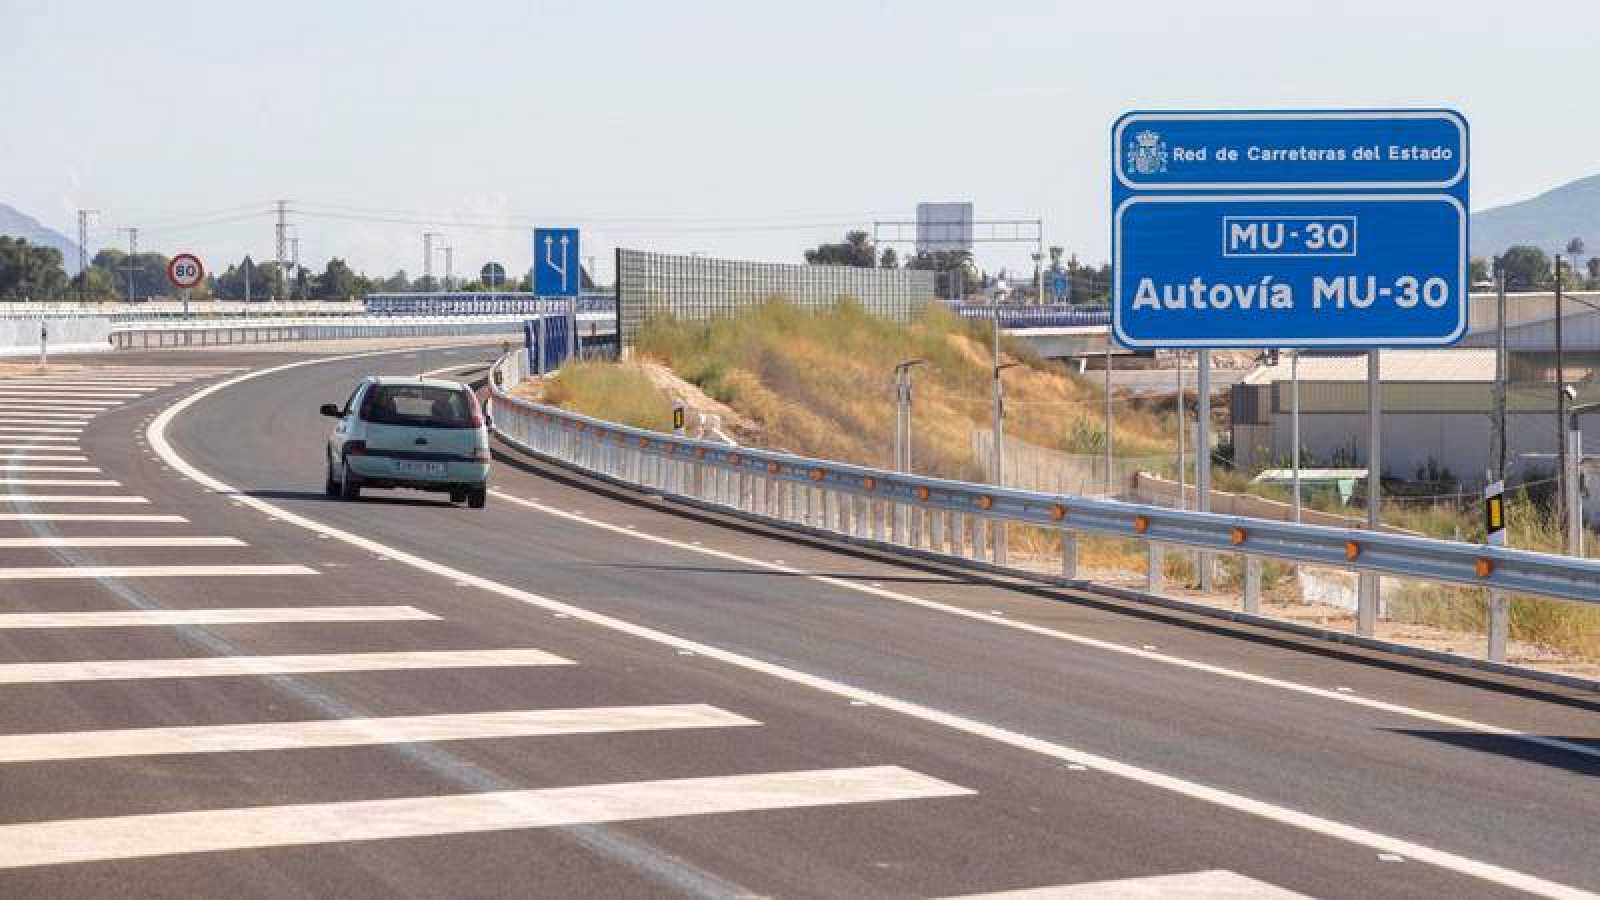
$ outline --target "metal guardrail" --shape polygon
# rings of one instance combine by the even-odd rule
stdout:
[[[194,301],[186,308],[183,303],[174,301],[130,302],[51,303],[19,302],[0,303],[0,319],[32,318],[105,318],[115,323],[178,320],[193,318],[213,318],[340,317],[365,314],[361,303],[336,301],[270,302]]]
[[[572,300],[543,298],[530,293],[508,292],[435,292],[431,293],[381,293],[368,295],[363,302],[369,315],[445,315],[552,314],[570,311]],[[608,292],[586,292],[576,299],[579,313],[615,313],[615,296]]]
[[[1111,323],[1110,307],[1060,304],[1050,305],[1005,305],[955,304],[951,308],[961,317],[987,320],[998,318],[1002,328],[1084,327],[1107,326]]]
[[[1162,592],[1162,548],[1169,545],[1244,557],[1244,612],[1260,614],[1261,560],[1272,559],[1587,603],[1600,603],[1600,561],[1364,530],[1287,523],[958,482],[725,445],[632,428],[512,397],[506,392],[527,376],[525,354],[512,352],[497,362],[490,380],[495,429],[499,436],[529,451],[629,485],[729,509],[770,523],[822,530],[895,547],[1006,566],[1005,522],[1058,530],[1063,540],[1062,576],[1077,579],[1077,536],[1087,534],[1143,540],[1148,548],[1147,591]],[[1491,638],[1491,659],[1505,651]]]
[[[191,321],[152,323],[121,323],[114,326],[109,337],[116,349],[131,349],[356,339],[520,334],[523,318],[518,316],[486,317],[465,318],[372,318],[337,320],[317,319],[297,320]]]

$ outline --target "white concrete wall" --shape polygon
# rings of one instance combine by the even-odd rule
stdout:
[[[53,353],[88,352],[112,349],[110,339],[111,324],[109,319],[98,317],[76,317],[72,318],[30,319],[0,319],[0,356],[30,356],[39,354],[42,325],[47,330],[49,351]]]

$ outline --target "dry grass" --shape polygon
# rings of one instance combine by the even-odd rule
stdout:
[[[580,361],[565,365],[557,376],[545,383],[543,395],[545,402],[610,421],[635,427],[667,432],[671,431],[671,402],[640,370],[594,361]]]

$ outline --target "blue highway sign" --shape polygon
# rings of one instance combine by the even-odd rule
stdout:
[[[1135,113],[1123,116],[1112,128],[1112,228],[1115,338],[1127,347],[1320,347],[1440,346],[1454,343],[1465,332],[1467,311],[1468,133],[1464,119],[1451,111]]]
[[[1053,299],[1058,302],[1065,302],[1070,300],[1070,283],[1067,274],[1063,272],[1054,272],[1052,279],[1052,289]]]
[[[580,292],[582,277],[580,265],[579,229],[574,228],[539,228],[534,231],[534,264],[533,293],[541,297],[577,297]]]

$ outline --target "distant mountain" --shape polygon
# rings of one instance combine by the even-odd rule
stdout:
[[[1600,255],[1600,174],[1565,184],[1528,200],[1473,213],[1471,225],[1471,255],[1477,257],[1493,257],[1513,245],[1523,244],[1535,246],[1550,254],[1563,250],[1572,237],[1581,237],[1586,245],[1585,256]]]
[[[76,275],[79,264],[78,245],[66,236],[42,224],[30,216],[8,205],[0,203],[0,235],[23,238],[33,244],[56,248],[62,252],[64,267],[68,275]]]

